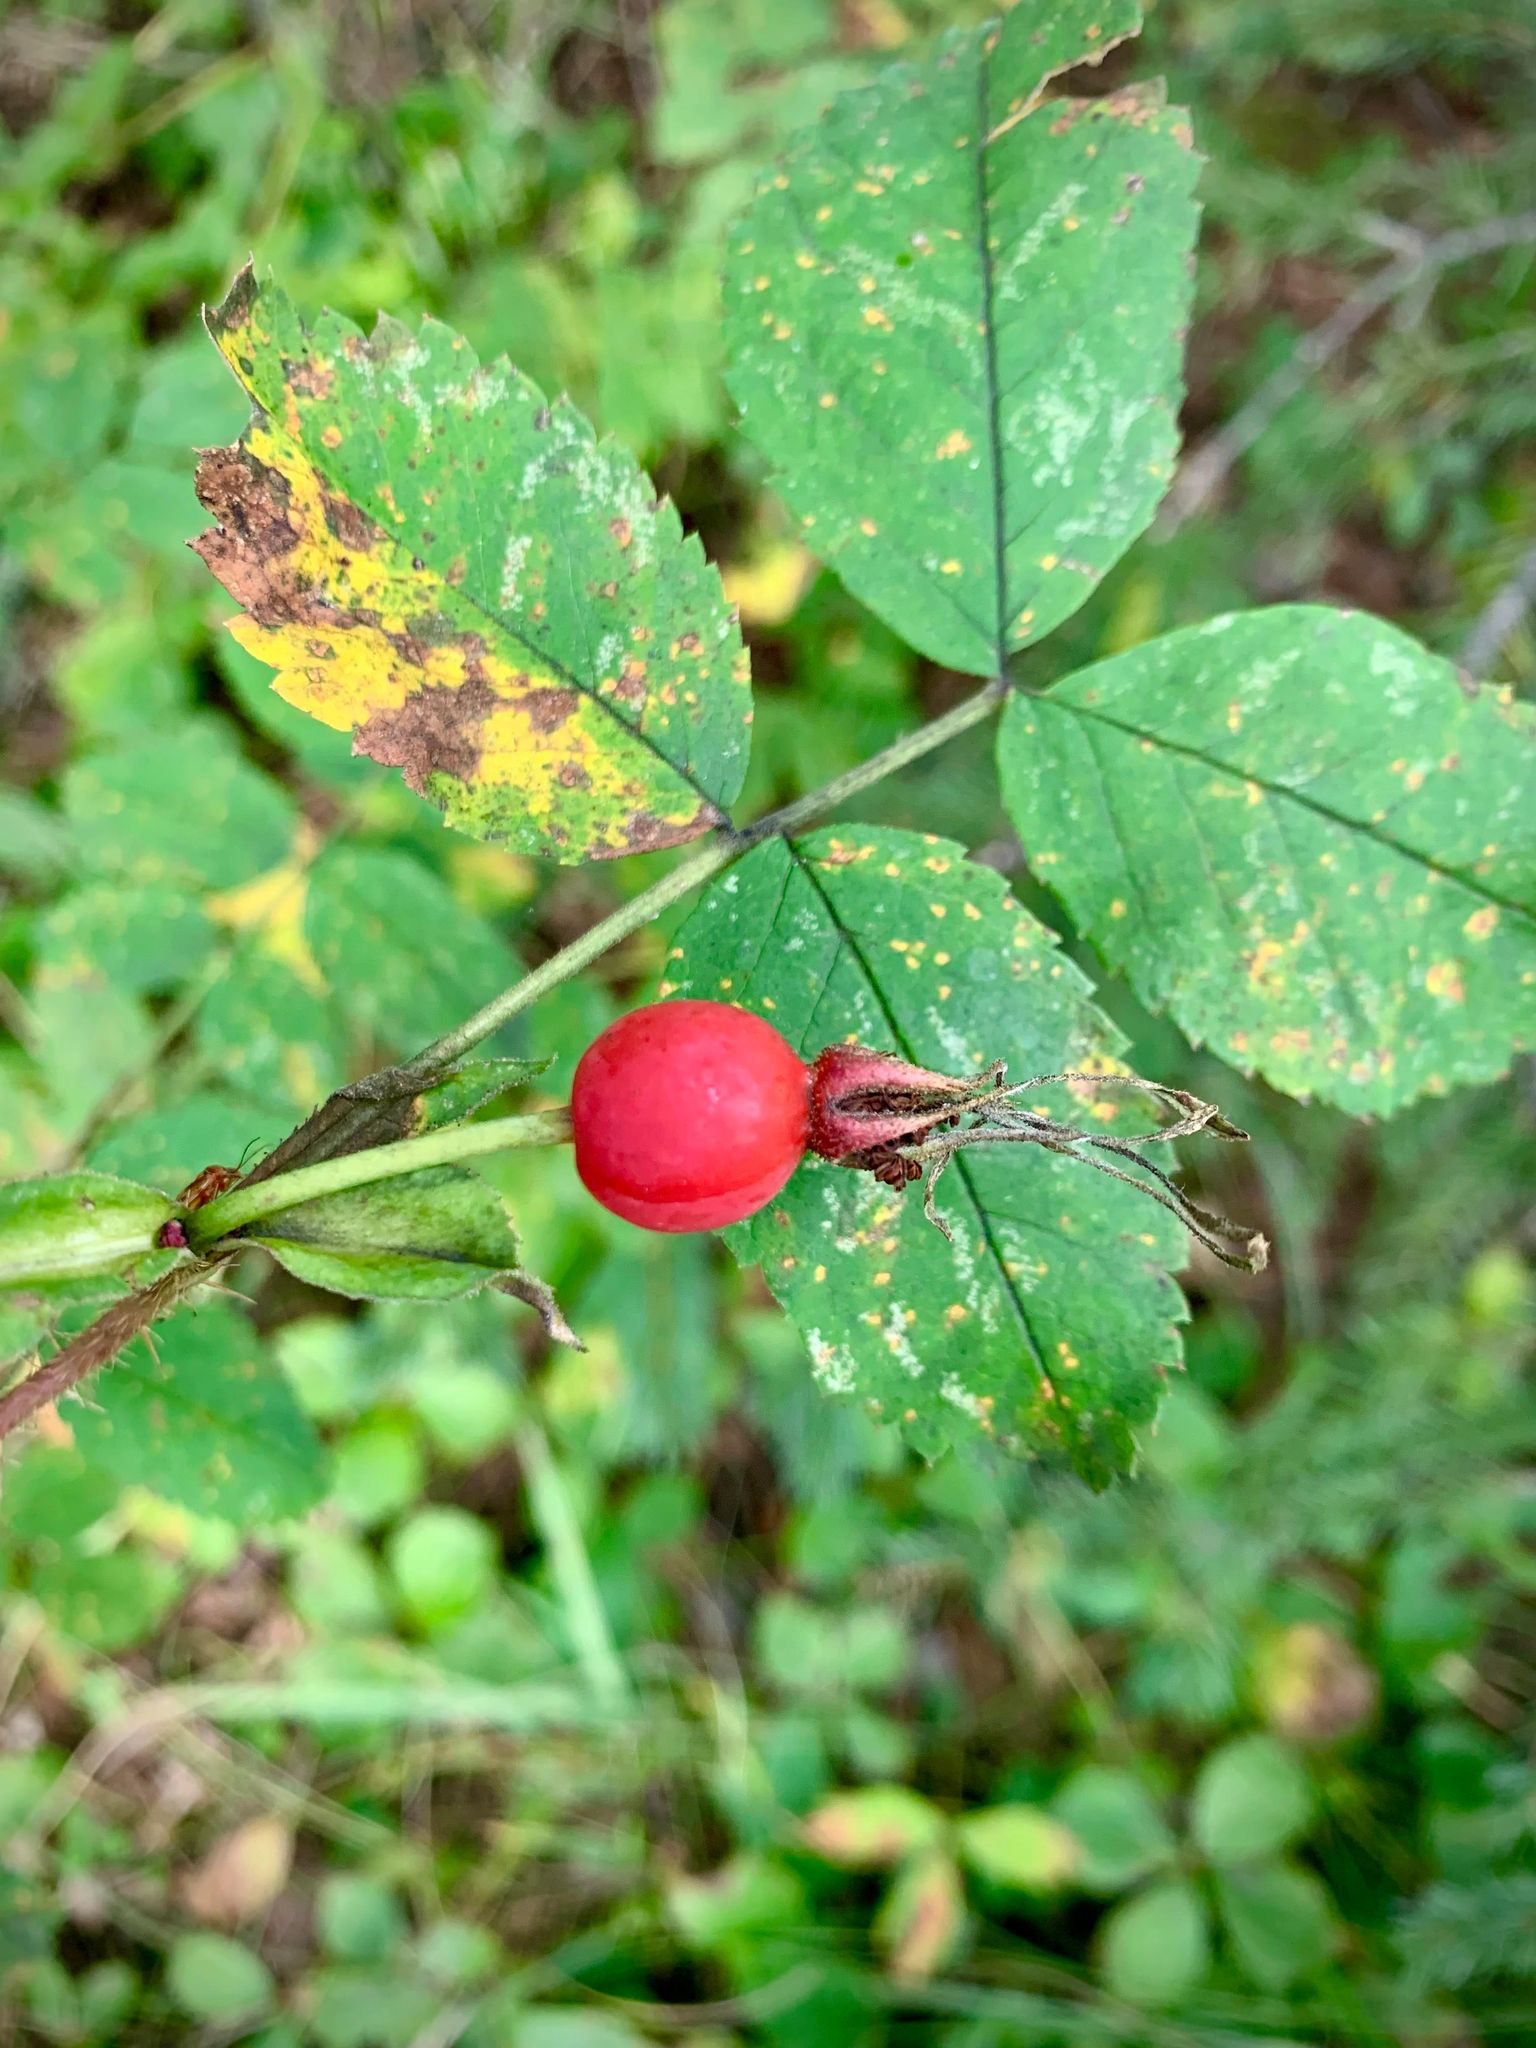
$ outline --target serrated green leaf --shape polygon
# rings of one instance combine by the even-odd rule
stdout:
[[[121,1485],[140,1485],[172,1503],[241,1524],[270,1522],[303,1513],[323,1491],[324,1462],[320,1444],[250,1321],[216,1299],[165,1324],[156,1341],[158,1359],[137,1346],[97,1384],[94,1406],[71,1406],[67,1413],[78,1451],[94,1465],[111,1473]]]
[[[1514,1051],[1536,1043],[1536,718],[1491,690],[1464,691],[1450,665],[1384,622],[1322,607],[1288,606],[1215,618],[1081,671],[1042,697],[1016,697],[1006,709],[998,746],[1005,797],[1035,872],[1062,896],[1077,923],[1152,1007],[1167,1008],[1190,1036],[1293,1094],[1315,1094],[1358,1113],[1385,1113],[1422,1094],[1499,1075]]]
[[[178,888],[136,888],[115,884],[101,884],[72,891],[52,904],[38,925],[39,967],[43,972],[71,974],[92,969],[123,992],[134,995],[166,991],[193,975],[203,964],[215,939],[212,928],[196,901]]]
[[[295,825],[294,805],[278,783],[245,761],[225,727],[202,719],[176,735],[94,754],[70,766],[63,779],[62,796],[78,859],[88,873],[120,888],[131,883],[147,888],[197,884],[212,889],[230,889],[278,863],[288,851]]]
[[[925,1219],[916,1193],[901,1197],[866,1176],[809,1159],[776,1202],[728,1235],[737,1256],[760,1262],[770,1286],[805,1334],[815,1376],[826,1391],[857,1396],[897,1421],[926,1454],[979,1434],[1023,1453],[1064,1455],[1091,1484],[1102,1485],[1133,1461],[1133,1429],[1155,1413],[1165,1371],[1177,1362],[1182,1301],[1167,1272],[1184,1260],[1182,1233],[1157,1206],[1072,1160],[1008,1145],[961,1154],[939,1190],[938,1206],[955,1233],[951,1244]],[[1012,1076],[1113,1067],[1118,1038],[1089,1000],[1088,984],[1043,926],[1011,900],[997,873],[966,861],[959,846],[925,835],[851,827],[757,849],[714,886],[680,932],[670,991],[737,1002],[765,1013],[805,1057],[843,1037],[898,1052],[924,1066],[962,1074],[1004,1058]],[[1040,1108],[1079,1120],[1086,1106],[1063,1087],[1040,1092]],[[1137,1112],[1120,1096],[1095,1106],[1124,1126]]]
[[[548,1058],[497,1058],[463,1061],[422,1091],[414,1106],[415,1119],[400,1135],[404,1136],[445,1128],[462,1121],[499,1097],[541,1075],[551,1065]]]
[[[1040,98],[1047,75],[1129,32],[1138,17],[1127,3],[1091,10],[1075,4],[1058,18],[1027,4],[998,24],[948,34],[923,65],[896,65],[865,90],[840,97],[789,151],[731,237],[725,284],[731,384],[748,434],[776,463],[776,483],[800,518],[807,542],[868,605],[928,656],[971,674],[1000,674],[1010,652],[1038,639],[1080,606],[1149,520],[1173,473],[1182,332],[1190,306],[1196,165],[1186,116],[1135,92],[1087,102]]]
[[[155,1253],[155,1235],[174,1210],[164,1194],[104,1173],[82,1171],[0,1184],[0,1289],[29,1288],[122,1273]]]
[[[517,975],[517,959],[486,921],[464,907],[421,861],[394,850],[363,846],[337,846],[314,865],[306,900],[303,929],[321,977],[335,992],[349,1019],[386,1045],[411,1047],[435,1038]]]
[[[289,1271],[311,1284],[352,1298],[446,1300],[472,1293],[517,1265],[516,1238],[501,1199],[485,1181],[462,1167],[440,1167],[404,1175],[312,1200],[264,1219],[243,1234],[266,1248]]]
[[[458,828],[572,862],[677,844],[719,822],[745,771],[749,714],[746,656],[714,570],[626,451],[602,441],[566,399],[551,403],[505,361],[481,366],[462,338],[430,319],[416,332],[382,318],[370,337],[328,312],[307,332],[282,292],[245,269],[207,325],[257,409],[239,445],[204,455],[197,489],[218,523],[196,546],[249,616],[233,623],[239,642],[278,670],[278,694],[353,737],[356,750],[395,767]]]

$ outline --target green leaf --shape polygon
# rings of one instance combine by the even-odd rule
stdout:
[[[289,1271],[310,1284],[351,1298],[449,1300],[474,1292],[517,1265],[517,1242],[501,1199],[487,1183],[465,1168],[445,1166],[402,1175],[305,1202],[252,1224],[244,1235],[264,1246]]]
[[[1165,1370],[1177,1363],[1182,1301],[1166,1271],[1184,1260],[1182,1232],[1154,1203],[1068,1159],[1019,1145],[962,1153],[938,1192],[953,1244],[928,1223],[914,1191],[903,1198],[864,1175],[809,1159],[779,1199],[728,1236],[739,1258],[759,1261],[770,1286],[805,1334],[815,1377],[826,1392],[858,1396],[907,1430],[926,1455],[979,1433],[1021,1453],[1062,1455],[1099,1487],[1133,1462],[1133,1429],[1155,1413]],[[1118,1038],[1089,1000],[1088,985],[1043,926],[1013,902],[996,872],[967,862],[957,845],[918,834],[854,828],[760,847],[715,885],[680,932],[670,989],[763,1010],[804,1056],[847,1036],[953,1074],[1005,1059],[1012,1076],[1111,1067]],[[1061,1087],[1040,1091],[1039,1106],[1054,1115],[1081,1118],[1085,1105]],[[1096,1106],[1126,1121],[1138,1114],[1120,1094]]]
[[[1217,1901],[1233,1952],[1244,1970],[1262,1989],[1280,1992],[1298,1979],[1313,1975],[1328,1961],[1333,1937],[1333,1921],[1328,1892],[1314,1873],[1281,1862],[1252,1869],[1216,1873]]]
[[[250,1321],[217,1299],[166,1324],[157,1339],[158,1358],[150,1358],[139,1345],[99,1384],[98,1405],[69,1411],[76,1447],[93,1465],[111,1473],[122,1486],[141,1485],[170,1502],[240,1524],[271,1522],[302,1513],[320,1497],[325,1464],[317,1439]]]
[[[998,742],[1005,797],[1034,871],[1062,896],[1076,923],[1151,1007],[1167,1009],[1190,1036],[1295,1095],[1315,1094],[1357,1113],[1385,1113],[1421,1094],[1498,1075],[1536,1033],[1536,717],[1491,690],[1464,690],[1451,666],[1380,620],[1321,607],[1288,606],[1215,618],[1080,671],[1045,695],[1012,700]]]
[[[485,920],[466,908],[420,860],[390,849],[343,845],[331,849],[315,864],[305,908],[304,931],[321,977],[335,991],[355,1029],[367,1031],[386,1044],[414,1047],[446,1030],[520,972],[516,957]]]
[[[328,312],[307,332],[283,293],[245,269],[207,325],[257,409],[239,445],[203,456],[197,490],[218,523],[196,547],[248,614],[232,628],[242,645],[278,670],[278,694],[353,737],[355,750],[395,767],[459,829],[571,862],[677,844],[719,823],[745,772],[750,714],[746,658],[714,570],[626,451],[602,441],[565,398],[552,403],[505,361],[482,366],[462,339],[430,319],[416,333],[383,317],[370,337]]]
[[[71,765],[63,779],[63,802],[80,864],[90,874],[118,887],[174,888],[193,884],[216,890],[230,889],[276,865],[289,850],[295,826],[295,808],[278,783],[246,762],[226,727],[200,719],[176,735],[92,755]]]
[[[95,1651],[110,1652],[124,1649],[151,1635],[182,1590],[182,1574],[168,1559],[129,1544],[102,1555],[83,1555],[74,1550],[43,1545],[26,1570],[27,1589],[57,1629]]]
[[[51,1953],[55,1928],[63,1915],[48,1889],[40,1883],[0,1868],[0,1978],[16,1964],[33,1961]]]
[[[995,1886],[1029,1892],[1047,1892],[1061,1888],[1076,1876],[1081,1853],[1074,1837],[1061,1822],[1039,1808],[1023,1804],[1008,1804],[977,1810],[965,1815],[958,1824],[959,1853],[975,1872]]]
[[[1173,1834],[1140,1781],[1128,1771],[1087,1764],[1072,1775],[1053,1798],[1052,1811],[1075,1838],[1083,1855],[1077,1878],[1086,1890],[1108,1894],[1117,1892],[1172,1859],[1175,1849]]]
[[[851,1869],[877,1868],[899,1861],[940,1841],[947,1827],[943,1814],[929,1801],[902,1784],[868,1785],[833,1795],[806,1817],[801,1830],[807,1846],[822,1859]]]
[[[411,1618],[425,1628],[442,1627],[467,1613],[491,1592],[495,1583],[498,1553],[495,1535],[484,1521],[452,1505],[424,1507],[391,1534],[385,1551],[400,1598]]]
[[[0,1289],[33,1288],[124,1273],[138,1261],[153,1259],[156,1233],[174,1210],[164,1194],[100,1172],[82,1171],[0,1184]]]
[[[730,377],[748,435],[775,461],[777,485],[801,519],[807,541],[862,600],[927,656],[969,673],[1000,674],[1010,652],[1038,639],[1077,609],[1149,521],[1173,473],[1182,332],[1190,309],[1196,164],[1186,117],[1135,91],[1091,101],[1040,98],[1048,75],[1130,31],[1138,16],[1126,1],[1093,10],[1075,5],[1043,25],[1038,7],[1020,6],[1002,23],[948,34],[925,64],[894,66],[866,90],[842,96],[795,143],[732,235],[725,280]]]
[[[1306,1827],[1312,1811],[1312,1793],[1305,1769],[1293,1751],[1270,1735],[1254,1734],[1232,1740],[1208,1758],[1201,1769],[1192,1797],[1191,1826],[1195,1841],[1212,1861],[1226,1866],[1268,1856],[1285,1846]]]
[[[167,1986],[174,2001],[194,2019],[225,2025],[254,2018],[270,2001],[274,1987],[265,1965],[250,1949],[226,1937],[211,1933],[190,1933],[178,1937],[171,1948],[167,1964]]]
[[[355,1874],[336,1874],[326,1878],[319,1887],[316,1902],[317,1932],[327,1954],[351,1962],[380,1962],[398,1952],[407,1934],[406,1918],[394,1888],[377,1879]]]
[[[1099,1937],[1101,1967],[1110,1993],[1136,2006],[1174,2005],[1201,1982],[1209,1966],[1209,1933],[1204,1905],[1195,1889],[1182,1879],[1164,1879],[1114,1909],[1102,1924]]]

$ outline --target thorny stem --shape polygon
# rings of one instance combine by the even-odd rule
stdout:
[[[257,1182],[237,1186],[189,1214],[185,1224],[194,1249],[201,1249],[260,1218],[324,1196],[415,1171],[505,1150],[568,1142],[571,1122],[565,1109],[454,1125],[396,1142],[330,1158]]]
[[[131,1341],[217,1279],[229,1263],[225,1257],[178,1264],[151,1285],[117,1301],[43,1365],[0,1396],[0,1440],[41,1409],[63,1397],[85,1379],[112,1362]]]

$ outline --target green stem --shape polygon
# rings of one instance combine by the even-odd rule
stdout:
[[[465,1022],[429,1046],[410,1063],[410,1071],[425,1070],[459,1058],[529,1006],[764,841],[797,831],[853,796],[921,758],[987,718],[1006,696],[1010,684],[1001,676],[990,681],[971,698],[820,787],[743,828],[722,830],[712,843],[498,995]]]
[[[184,1221],[194,1250],[199,1250],[262,1217],[317,1198],[414,1171],[510,1149],[567,1142],[571,1134],[568,1112],[561,1110],[454,1125],[415,1137],[331,1158],[255,1183],[239,1186],[189,1214]]]
[[[568,1637],[593,1698],[604,1707],[617,1707],[629,1699],[629,1685],[611,1632],[571,1494],[544,1431],[537,1421],[531,1420],[520,1426],[514,1443],[524,1476],[531,1517],[544,1545],[551,1576],[560,1598]]]

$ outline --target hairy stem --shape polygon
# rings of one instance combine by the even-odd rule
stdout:
[[[229,1260],[217,1258],[178,1264],[149,1287],[118,1300],[43,1365],[0,1396],[0,1439],[114,1360],[134,1338],[145,1332],[153,1322],[171,1314],[223,1272]]]
[[[337,1156],[260,1181],[238,1186],[186,1216],[186,1228],[194,1249],[201,1249],[260,1218],[320,1197],[426,1168],[452,1164],[499,1151],[568,1142],[571,1133],[568,1112],[561,1110],[454,1125],[397,1142]]]
[[[454,1030],[430,1045],[411,1062],[409,1071],[424,1070],[457,1059],[546,994],[767,839],[784,836],[810,824],[852,796],[922,757],[989,717],[1008,692],[1007,679],[998,676],[957,707],[887,747],[857,767],[745,827],[721,831],[708,846],[501,993]]]

